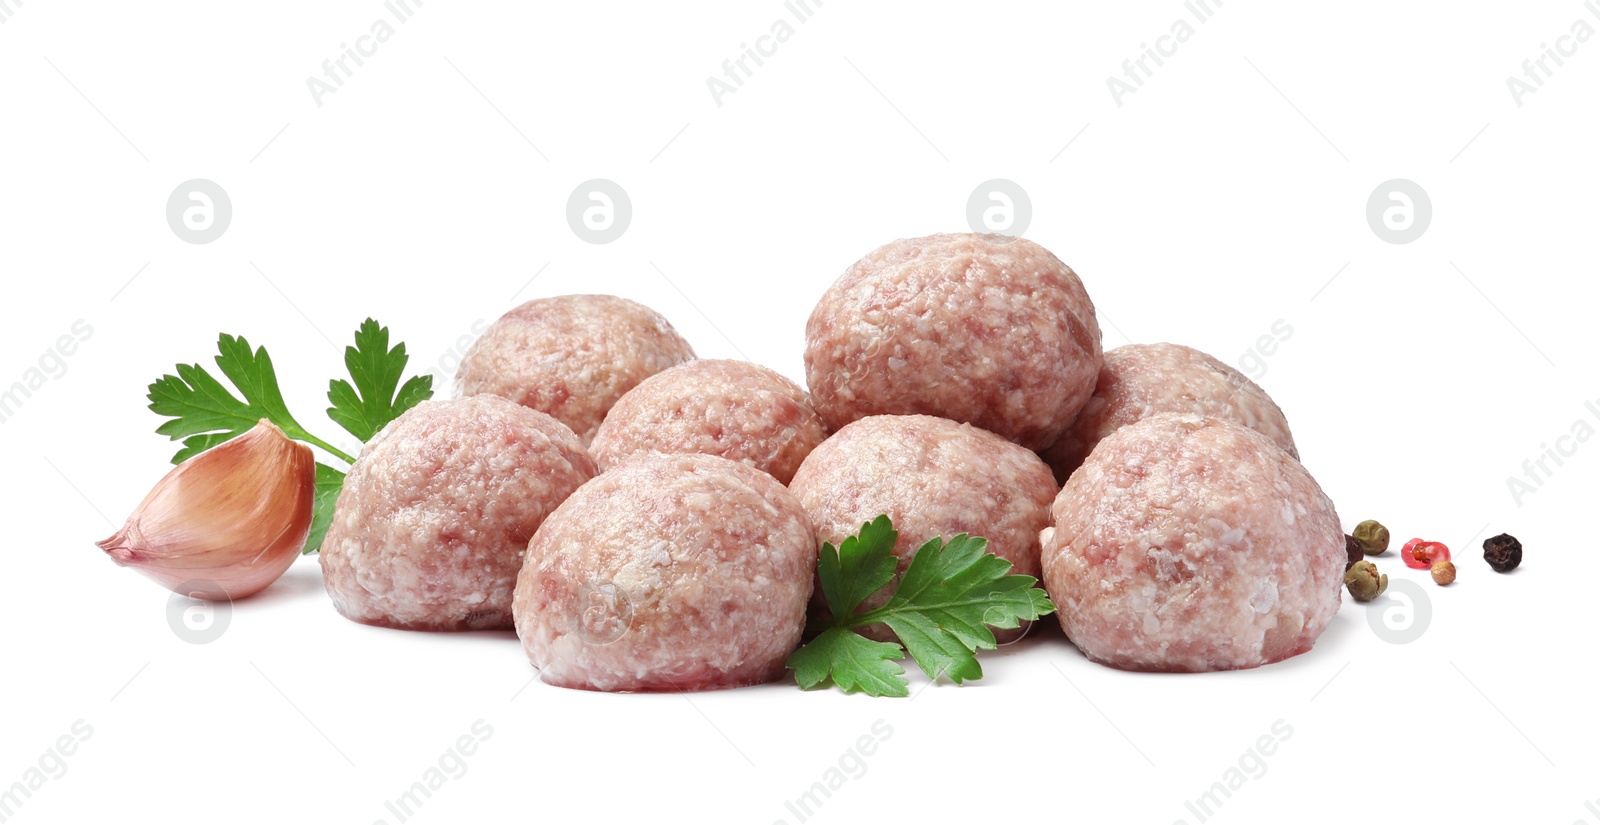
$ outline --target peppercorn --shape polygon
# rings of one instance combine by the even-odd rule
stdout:
[[[1403,562],[1412,569],[1430,569],[1432,565],[1440,561],[1447,561],[1451,559],[1451,554],[1447,546],[1441,543],[1429,541],[1419,538],[1414,538],[1406,543],[1403,547],[1400,554]]]
[[[1449,585],[1455,581],[1456,577],[1456,568],[1453,562],[1445,560],[1435,563],[1430,570],[1431,575],[1436,584],[1443,586]]]
[[[1387,551],[1390,541],[1390,533],[1385,526],[1374,520],[1366,520],[1357,525],[1353,532],[1354,538],[1361,544],[1362,548],[1367,555],[1380,555]]]
[[[1347,571],[1356,563],[1362,560],[1364,556],[1364,552],[1361,544],[1354,536],[1346,534],[1345,538],[1346,542],[1347,560],[1346,569]]]
[[[1359,602],[1368,602],[1385,592],[1388,584],[1387,574],[1380,574],[1374,564],[1368,561],[1358,561],[1347,570],[1344,579],[1347,588],[1353,598]]]
[[[1497,572],[1507,573],[1519,566],[1523,555],[1523,549],[1519,540],[1512,536],[1503,533],[1485,540],[1483,544],[1485,561]]]

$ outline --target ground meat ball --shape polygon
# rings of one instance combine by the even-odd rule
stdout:
[[[803,459],[826,437],[826,428],[803,389],[773,370],[747,362],[709,359],[688,362],[650,377],[622,397],[605,417],[591,448],[602,471],[635,454],[648,453],[717,455],[742,462],[772,475],[786,485]]]
[[[769,475],[737,462],[709,455],[648,455],[627,460],[578,490],[549,517],[530,542],[515,596],[516,629],[527,654],[545,682],[559,686],[610,691],[703,690],[769,681],[783,675],[786,659],[800,641],[817,558],[811,525],[795,498]]]
[[[950,538],[963,532],[988,539],[988,551],[1013,562],[1013,573],[1039,577],[1039,532],[1049,524],[1049,508],[1057,490],[1048,467],[1034,453],[985,430],[941,418],[918,416],[871,416],[845,426],[810,454],[790,485],[817,529],[818,546],[826,541],[835,545],[881,514],[888,514],[899,534],[894,551],[898,559],[897,574],[903,574],[917,548],[933,537]],[[866,599],[863,610],[886,604],[893,585]],[[885,625],[874,625],[865,634],[886,642],[896,637]],[[825,604],[818,597],[813,601],[820,615],[824,615]]]
[[[1043,536],[1044,579],[1065,632],[1090,659],[1123,669],[1158,671],[1208,671],[1257,667],[1308,651],[1339,607],[1345,556],[1343,532],[1333,505],[1301,464],[1259,433],[1227,420],[1165,413],[1129,425],[1102,440],[1067,483],[1052,507],[1055,527]]]
[[[1299,458],[1285,416],[1265,391],[1237,370],[1198,350],[1175,344],[1133,344],[1107,351],[1094,394],[1062,437],[1042,454],[1062,483],[1076,469],[1099,441],[1121,427],[1157,413],[1189,413],[1231,420],[1260,432],[1295,457]]]
[[[818,302],[807,323],[805,361],[813,402],[832,429],[875,414],[930,414],[973,424],[1036,450],[1053,443],[1091,395],[1102,360],[1101,337],[1092,303],[1074,271],[1041,246],[1025,239],[994,235],[945,234],[888,243],[851,266]]]
[[[396,419],[367,444],[348,474],[320,554],[326,587],[341,615],[368,624],[420,630],[509,629],[512,625],[512,595],[526,543],[547,515],[577,487],[595,475],[595,466],[570,429],[549,416],[490,395],[450,401],[425,401]]]
[[[495,394],[553,416],[574,430],[587,448],[610,406],[645,378],[695,357],[691,348],[661,315],[635,302],[611,295],[569,295],[530,301],[506,313],[486,330],[463,357],[456,375],[456,396]]]

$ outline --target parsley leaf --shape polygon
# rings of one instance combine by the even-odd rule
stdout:
[[[889,661],[909,654],[931,679],[944,673],[959,684],[983,676],[974,651],[997,647],[991,628],[1017,628],[1022,620],[1036,620],[1053,612],[1054,606],[1033,577],[1009,574],[1012,564],[986,551],[987,539],[961,534],[947,541],[936,537],[921,545],[886,605],[856,614],[860,602],[892,580],[895,561],[891,553],[896,535],[887,516],[880,516],[837,548],[825,543],[819,558],[819,574],[824,596],[835,619],[820,626],[821,633],[799,649],[787,661],[801,687],[809,689],[829,680],[847,692],[863,692],[875,696],[906,696],[908,688],[903,669]],[[880,622],[890,626],[902,644],[872,642],[851,629]]]
[[[847,628],[833,627],[800,648],[788,660],[787,667],[796,670],[796,680],[802,688],[810,689],[830,679],[847,692],[861,691],[876,696],[908,696],[908,683],[902,677],[905,669],[891,661],[903,658],[904,650],[897,644],[872,641]]]
[[[345,473],[319,462],[316,466],[315,474],[314,503],[312,523],[302,553],[308,554],[318,550],[331,524],[335,505],[343,486]]]
[[[330,381],[328,395],[331,407],[326,411],[330,418],[363,442],[369,440],[386,425],[410,408],[432,396],[432,375],[413,376],[403,386],[399,383],[409,359],[403,342],[389,349],[389,330],[368,317],[355,334],[356,346],[345,348],[344,361],[354,383],[342,379]]]
[[[237,397],[198,364],[176,365],[177,375],[165,375],[148,386],[149,409],[169,419],[156,430],[174,440],[183,440],[184,447],[173,456],[172,463],[177,464],[247,431],[262,419],[269,420],[291,438],[313,444],[348,462],[353,461],[351,457],[310,434],[290,414],[282,396],[271,360],[264,347],[253,350],[245,338],[221,334],[218,343],[219,355],[214,359],[222,373],[236,387],[243,399]]]
[[[987,539],[960,534],[945,543],[935,537],[918,550],[889,603],[871,614],[892,628],[923,671],[933,677],[943,671],[958,683],[983,676],[973,651],[997,647],[990,626],[1007,629],[1019,627],[1022,619],[1035,620],[1054,611],[1046,593],[1035,586],[1036,578],[1009,574],[1012,563],[986,551]]]
[[[824,543],[819,560],[819,576],[826,601],[835,616],[848,616],[854,613],[861,602],[893,580],[897,561],[892,553],[898,534],[887,515],[880,515],[870,523],[864,524],[859,534],[845,538],[837,550],[829,543]]]

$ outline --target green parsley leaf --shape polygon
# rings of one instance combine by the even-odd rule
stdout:
[[[908,683],[903,679],[904,669],[893,661],[904,657],[901,645],[870,640],[849,629],[836,627],[828,630],[796,651],[787,662],[787,667],[796,670],[796,680],[802,688],[811,689],[830,679],[846,692],[865,692],[874,696],[908,696]]]
[[[246,339],[223,334],[219,338],[216,362],[222,373],[239,391],[242,401],[198,364],[176,365],[177,375],[165,375],[148,386],[149,409],[170,420],[158,427],[157,432],[174,440],[183,439],[184,446],[171,460],[176,464],[247,431],[262,419],[269,420],[291,438],[313,444],[346,461],[354,461],[351,457],[311,435],[290,414],[282,396],[271,360],[264,347],[253,350]]]
[[[961,534],[947,541],[937,537],[920,546],[887,604],[879,608],[855,614],[860,602],[893,579],[894,561],[891,553],[896,536],[887,516],[880,516],[837,548],[825,543],[818,563],[824,596],[835,619],[820,626],[821,633],[797,650],[787,662],[802,688],[815,687],[830,679],[847,692],[863,692],[876,696],[906,696],[908,687],[901,668],[889,662],[908,652],[930,679],[943,673],[959,684],[983,676],[974,651],[997,647],[991,627],[1017,628],[1022,620],[1038,620],[1055,609],[1033,577],[1009,574],[1012,564],[986,551],[987,539]],[[880,622],[889,626],[904,645],[872,642],[851,629]]]
[[[332,522],[335,504],[342,489],[346,474],[319,462],[316,466],[315,473],[314,506],[311,527],[302,552],[308,554],[318,550]]]
[[[986,551],[987,539],[960,534],[945,543],[935,537],[919,549],[890,602],[872,615],[892,628],[923,671],[933,678],[942,671],[958,683],[983,676],[973,651],[997,647],[990,627],[1017,628],[1022,619],[1035,620],[1055,610],[1044,591],[1034,586],[1037,580],[1029,576],[1009,575],[1012,563]]]
[[[369,317],[355,333],[356,346],[345,348],[344,361],[355,384],[341,379],[330,381],[328,398],[332,406],[326,411],[330,418],[363,442],[368,441],[386,425],[410,408],[432,396],[432,375],[413,376],[402,386],[400,381],[409,359],[403,342],[389,349],[390,331]]]
[[[892,581],[896,567],[896,560],[892,553],[898,534],[887,515],[881,515],[869,523],[864,524],[859,534],[845,538],[837,550],[829,543],[824,543],[819,560],[819,578],[827,602],[836,617],[852,615],[865,599]]]

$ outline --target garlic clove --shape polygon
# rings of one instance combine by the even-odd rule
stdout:
[[[130,567],[173,591],[202,599],[238,598],[256,593],[280,577],[299,555],[310,529],[314,502],[315,459],[309,447],[292,441],[276,426],[264,419],[248,432],[183,462],[159,481],[115,535],[97,543],[118,565]]]

